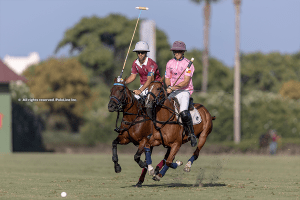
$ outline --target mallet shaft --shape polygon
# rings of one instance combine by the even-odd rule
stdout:
[[[175,85],[179,79],[186,70],[187,69],[189,69],[193,63],[194,59],[195,58],[191,58],[191,60],[188,65],[186,69],[182,72],[175,82],[173,86],[175,86]]]
[[[148,10],[148,8],[146,7],[137,7],[135,8],[140,10],[139,16],[137,20],[136,25],[134,30],[133,35],[131,39],[129,47],[127,53],[123,66],[122,71],[119,77],[121,78],[126,64],[127,59],[131,46],[135,33],[139,20],[141,12],[141,10]]]

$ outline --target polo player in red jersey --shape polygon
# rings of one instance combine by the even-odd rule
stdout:
[[[142,98],[143,96],[142,101],[144,101],[144,97],[147,95],[148,91],[148,87],[153,79],[155,73],[155,80],[159,80],[161,79],[158,67],[155,61],[154,62],[151,58],[147,57],[147,52],[150,52],[149,47],[147,43],[143,41],[138,41],[140,42],[137,42],[134,50],[132,51],[137,53],[138,58],[133,62],[131,70],[131,75],[127,78],[126,83],[126,84],[130,83],[135,80],[135,79],[138,73],[140,77],[140,85],[139,89],[132,91],[136,94],[134,96],[138,99]]]

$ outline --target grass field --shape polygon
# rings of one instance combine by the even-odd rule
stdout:
[[[109,154],[57,154],[45,153],[25,154],[0,154],[0,169],[1,173],[0,186],[0,199],[14,199],[19,200],[40,199],[61,199],[60,192],[67,191],[67,199],[160,199],[223,199],[300,199],[300,158],[296,156],[266,156],[218,155],[214,156],[202,155],[194,163],[190,173],[183,172],[183,165],[175,170],[170,169],[160,182],[154,182],[148,174],[142,188],[132,187],[137,183],[141,170],[133,159],[133,155],[119,154],[119,162],[122,168],[122,172],[118,174],[114,173],[113,163]],[[153,164],[157,164],[163,156],[156,154],[153,158]],[[178,155],[176,159],[182,160],[185,164],[190,156]],[[201,181],[203,187],[198,187]]]

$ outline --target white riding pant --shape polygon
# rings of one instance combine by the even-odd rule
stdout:
[[[148,88],[145,89],[145,91],[144,89],[140,95],[135,95],[137,94],[134,95],[136,99],[140,99],[141,97],[139,96],[146,96],[148,93]],[[142,85],[140,85],[139,89],[144,86]]]
[[[189,104],[190,95],[189,91],[183,90],[177,90],[172,92],[171,92],[169,96],[167,97],[170,99],[176,97],[178,100],[180,106],[180,110],[179,114],[180,113],[185,110],[188,110]]]

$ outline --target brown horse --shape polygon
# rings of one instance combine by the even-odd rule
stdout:
[[[153,179],[159,181],[161,177],[163,177],[169,167],[176,168],[172,162],[175,156],[182,144],[188,142],[188,134],[184,134],[184,129],[182,125],[178,120],[179,115],[175,110],[174,104],[174,100],[168,99],[166,91],[163,86],[163,79],[160,81],[152,81],[148,88],[148,93],[145,107],[153,109],[152,113],[148,113],[151,117],[156,129],[161,131],[159,132],[154,132],[149,141],[151,146],[157,146],[162,144],[171,148],[169,157],[163,169],[158,174],[153,177]],[[196,136],[199,140],[197,147],[193,155],[185,166],[183,171],[189,172],[191,168],[193,161],[197,159],[200,151],[204,145],[209,134],[211,133],[213,125],[212,121],[216,117],[212,117],[207,109],[203,105],[195,103],[193,106],[197,109],[202,119],[201,123],[194,125],[194,131]]]
[[[131,142],[139,148],[134,156],[134,159],[143,170],[143,172],[147,172],[147,165],[139,159],[146,147],[146,152],[148,152],[146,159],[147,164],[151,163],[151,159],[150,155],[153,147],[150,146],[147,136],[154,133],[158,132],[154,127],[153,123],[144,110],[140,102],[136,99],[128,88],[125,84],[126,80],[117,81],[117,78],[114,79],[114,84],[111,90],[110,99],[108,106],[108,110],[111,112],[118,112],[117,122],[119,117],[119,112],[123,113],[122,121],[120,127],[114,130],[119,133],[116,139],[112,143],[112,154],[113,152],[112,160],[114,163],[115,173],[121,173],[121,167],[118,161],[117,148],[117,144],[125,145]],[[157,166],[155,170],[158,171],[162,168],[163,164],[162,160]],[[138,187],[140,187],[144,180],[144,176],[137,184]],[[154,173],[154,169],[148,168],[149,172]],[[168,151],[164,159],[169,156]]]

